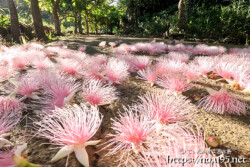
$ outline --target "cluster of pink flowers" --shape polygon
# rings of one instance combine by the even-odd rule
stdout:
[[[225,53],[226,50],[227,49],[221,46],[217,47],[219,46],[210,46],[203,44],[199,45],[197,45],[194,49],[193,47],[192,54],[201,54],[210,56],[214,56]]]
[[[224,54],[227,50],[225,47],[221,46],[209,46],[204,44],[200,44],[195,46],[189,45],[186,46],[181,43],[174,45],[168,45],[168,50],[171,52],[175,51],[180,52],[188,52],[193,54],[194,55],[200,54],[201,55],[215,56],[220,54]]]
[[[92,138],[99,128],[101,124],[102,118],[99,113],[98,109],[95,107],[89,107],[83,104],[79,106],[76,105],[72,106],[67,106],[61,109],[57,108],[51,112],[51,114],[41,116],[42,121],[35,122],[35,126],[37,130],[37,135],[48,139],[56,145],[62,146],[61,148],[57,153],[51,160],[53,162],[57,161],[62,158],[67,157],[70,153],[74,152],[78,161],[83,165],[87,167],[89,166],[89,161],[88,154],[85,148],[90,145],[94,145],[98,144],[101,140],[94,140],[88,141]]]
[[[234,54],[248,53],[249,55],[250,51],[250,48],[249,47],[247,48],[233,48],[229,49],[229,53]]]
[[[8,132],[16,125],[20,122],[22,114],[22,109],[24,108],[24,104],[21,103],[18,99],[10,97],[6,97],[0,96],[0,150],[1,148],[0,155],[0,164],[5,167],[5,166],[8,167],[8,165],[14,165],[13,154],[13,152],[9,150],[7,146],[9,146],[13,144],[8,140],[4,138],[5,134]],[[8,151],[3,151],[6,150]]]
[[[155,123],[152,121],[150,121],[150,118],[148,114],[144,114],[141,112],[143,111],[138,108],[134,107],[129,107],[131,108],[124,108],[125,112],[124,113],[120,113],[119,117],[114,120],[112,128],[115,132],[115,134],[111,134],[108,136],[112,137],[107,143],[106,147],[113,146],[114,146],[107,155],[107,156],[115,154],[121,151],[124,151],[124,154],[132,151],[136,153],[138,153],[144,142],[146,142],[149,135],[154,131],[155,127]]]
[[[150,116],[151,119],[155,120],[159,124],[169,124],[184,120],[191,117],[191,112],[193,108],[193,106],[189,105],[189,101],[185,98],[181,97],[183,96],[177,97],[173,96],[171,93],[159,92],[150,93],[148,92],[143,96],[139,97],[141,102],[140,107],[146,114]]]
[[[181,52],[169,52],[168,56],[167,54],[166,56],[171,59],[174,60],[180,61],[186,63],[188,62],[190,58],[190,54]]]
[[[99,45],[100,47],[105,48],[106,46],[106,41],[102,41]]]
[[[138,71],[138,76],[144,80],[145,80],[152,85],[156,84],[165,88],[173,92],[183,92],[189,89],[190,88],[189,83],[190,81],[195,80],[198,73],[194,73],[191,77],[191,73],[186,72],[188,71],[188,70],[193,72],[195,71],[189,70],[189,66],[183,62],[176,60],[169,59],[168,57],[164,56],[160,58],[159,58],[157,62],[158,63],[152,64],[146,68],[142,71]]]
[[[247,113],[248,105],[244,102],[243,102],[224,90],[217,91],[209,89],[208,88],[209,95],[204,97],[198,103],[199,106],[208,111],[220,114],[239,115],[244,115]]]
[[[148,139],[149,143],[145,144],[146,149],[141,150],[140,154],[129,159],[128,163],[131,165],[136,166],[159,167],[173,165],[179,167],[183,166],[212,167],[220,167],[219,163],[198,163],[192,164],[194,163],[190,160],[197,159],[197,162],[202,159],[207,159],[218,158],[217,156],[207,153],[200,154],[199,151],[200,150],[207,152],[210,150],[199,130],[196,134],[192,131],[190,126],[183,127],[174,125],[165,125],[160,133],[156,134],[152,134]],[[173,160],[177,157],[184,160],[179,163],[174,163]],[[191,149],[192,153],[189,152]],[[185,160],[188,161],[190,162],[185,162]]]
[[[194,158],[201,155],[204,158],[212,158],[214,155],[208,154],[199,155],[198,150],[209,150],[204,138],[199,129],[193,130],[193,125],[189,125],[186,121],[191,118],[191,113],[194,108],[187,99],[176,97],[170,94],[164,92],[148,93],[144,96],[140,97],[141,101],[128,108],[124,108],[125,112],[113,121],[112,128],[115,133],[110,135],[111,138],[103,149],[110,148],[110,152],[106,155],[109,156],[119,153],[121,163],[126,166],[144,166],[155,167],[168,166],[169,162],[167,161],[168,157],[173,158],[177,156],[181,158]],[[193,150],[193,154],[182,153],[180,150],[186,151],[187,150]],[[206,166],[218,166],[218,164],[206,164]],[[181,166],[183,164],[177,164],[177,166]],[[200,164],[201,167],[204,164]]]
[[[89,160],[85,147],[89,145],[96,145],[100,140],[88,141],[96,132],[99,128],[102,118],[98,111],[98,106],[111,103],[118,98],[116,88],[111,84],[121,84],[124,80],[128,78],[129,73],[128,71],[129,65],[124,61],[114,58],[109,59],[104,55],[89,56],[84,53],[86,48],[80,46],[78,51],[72,51],[68,49],[64,42],[58,42],[56,46],[45,48],[41,45],[37,44],[32,44],[9,47],[1,47],[1,64],[0,62],[1,73],[0,78],[2,83],[11,85],[12,93],[7,97],[0,97],[0,146],[11,145],[9,141],[4,138],[4,134],[12,129],[20,121],[22,113],[21,111],[24,106],[20,101],[24,102],[27,109],[42,111],[44,112],[35,112],[41,117],[41,121],[34,122],[39,131],[39,135],[49,139],[55,144],[64,145],[51,161],[56,161],[74,152],[79,162],[85,166],[89,166]],[[5,151],[0,153],[0,161],[9,159],[12,165],[14,151]],[[87,103],[84,104],[71,106],[77,94]],[[54,135],[58,134],[59,138]],[[29,100],[24,100],[29,97]]]
[[[80,84],[76,82],[76,79],[72,77],[62,74],[60,74],[57,72],[46,71],[38,74],[37,74],[36,78],[39,77],[41,86],[49,98],[44,102],[49,109],[55,109],[53,108],[58,107],[60,108],[64,106],[65,104],[69,103],[72,99],[75,93],[79,90],[80,86]]]
[[[167,45],[162,42],[144,42],[145,43],[141,42],[137,43],[129,45],[124,43],[117,47],[116,52],[119,55],[131,53],[140,52],[152,54],[152,55],[164,52],[167,50]]]
[[[225,54],[227,50],[221,46],[210,46],[202,44],[195,46],[179,43],[175,45],[168,45],[162,42],[142,42],[131,44],[126,44],[119,41],[108,43],[112,48],[116,47],[115,52],[118,56],[110,58],[102,54],[90,56],[85,53],[87,45],[79,46],[78,51],[69,50],[64,41],[59,41],[55,45],[46,48],[42,45],[35,43],[31,43],[24,45],[8,47],[0,46],[0,82],[5,86],[9,86],[12,92],[6,97],[0,96],[0,148],[13,144],[4,138],[4,134],[10,131],[21,119],[23,108],[35,106],[34,100],[42,106],[36,114],[40,119],[34,122],[38,136],[49,139],[52,144],[59,145],[60,149],[50,161],[54,162],[74,152],[78,161],[85,166],[89,166],[89,160],[86,147],[90,145],[97,145],[101,140],[91,140],[99,129],[102,122],[102,115],[98,112],[102,105],[107,105],[119,99],[118,87],[130,78],[130,73],[148,82],[151,86],[158,85],[164,89],[157,92],[148,92],[144,95],[139,96],[139,101],[131,106],[124,107],[117,117],[112,120],[110,139],[103,145],[111,149],[107,156],[121,153],[121,162],[125,160],[124,165],[143,166],[167,166],[167,156],[173,157],[194,158],[199,155],[186,155],[180,154],[180,149],[197,151],[201,149],[205,150],[209,149],[199,129],[193,130],[194,125],[188,125],[196,108],[188,100],[180,94],[192,88],[192,83],[202,77],[205,81],[211,74],[220,76],[218,80],[225,80],[233,87],[248,93],[250,89],[250,67],[249,48],[241,49],[230,49],[229,54]],[[209,112],[222,114],[239,115],[247,115],[248,105],[230,93],[222,89],[218,91],[207,89],[209,94],[198,101],[197,106]],[[13,165],[13,151],[0,151],[0,163],[6,159]],[[154,55],[164,53],[159,57],[154,59],[148,56],[136,56],[132,54],[137,52]],[[98,45],[102,48],[107,48],[107,42],[103,41]],[[213,158],[212,154],[204,154],[202,158]],[[217,164],[205,164],[209,166],[217,166]]]
[[[100,81],[96,80],[86,80],[88,81],[84,81],[82,91],[83,89],[83,92],[81,96],[84,99],[91,105],[101,105],[108,104],[112,102],[117,99],[117,93],[115,89],[116,88],[106,84],[105,84]]]

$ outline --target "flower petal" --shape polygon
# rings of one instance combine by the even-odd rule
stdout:
[[[0,148],[2,148],[5,144],[10,145],[12,145],[12,143],[6,139],[2,138],[0,138]]]
[[[242,91],[242,92],[249,93],[250,93],[250,87],[247,88]]]
[[[83,147],[79,147],[74,149],[75,154],[77,159],[80,163],[86,167],[89,167],[89,163],[88,154],[86,150],[86,148],[84,145]]]
[[[91,145],[96,145],[102,140],[91,140],[93,141],[89,141],[85,142],[85,147]]]
[[[14,153],[16,156],[21,157],[22,154],[27,147],[27,143],[22,144],[24,145],[17,146],[17,147]]]
[[[73,148],[73,146],[66,146],[62,147],[52,159],[51,162],[54,162],[58,161],[58,160],[63,158],[67,156],[74,151]]]

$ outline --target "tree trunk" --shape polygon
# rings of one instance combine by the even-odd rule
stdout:
[[[98,28],[97,19],[95,15],[95,26],[96,36],[98,33]]]
[[[79,11],[78,14],[78,24],[79,32],[81,35],[83,31],[81,23],[82,22],[81,11]]]
[[[76,11],[74,18],[75,18],[75,23],[74,21],[75,27],[75,34],[77,34],[77,13]]]
[[[178,27],[180,31],[181,29],[181,31],[186,29],[187,23],[187,15],[186,11],[185,0],[180,0],[178,6]]]
[[[59,20],[58,13],[58,9],[60,2],[60,0],[55,0],[57,1],[51,0],[53,7],[53,16],[54,18],[55,28],[57,35],[61,35],[60,21]]]
[[[31,0],[31,11],[33,19],[34,26],[35,28],[35,32],[39,40],[45,40],[47,39],[45,34],[43,25],[40,11],[39,7],[38,0]]]
[[[87,31],[87,35],[89,35],[89,23],[88,16],[88,12],[89,11],[85,10],[85,20]]]
[[[110,26],[110,33],[112,36],[113,32],[113,26]]]
[[[20,30],[18,18],[16,7],[13,0],[7,0],[10,12],[11,20],[11,33],[14,41],[20,43]]]
[[[97,36],[98,34],[98,27],[96,23],[95,25],[95,30]]]

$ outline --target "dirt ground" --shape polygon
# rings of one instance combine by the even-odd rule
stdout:
[[[196,107],[196,111],[194,112],[193,119],[199,127],[203,129],[206,136],[218,136],[221,140],[221,147],[219,148],[225,149],[229,148],[233,151],[233,155],[240,157],[244,156],[250,158],[250,107],[248,110],[248,115],[242,116],[236,116],[212,114]],[[136,78],[135,76],[131,75],[127,81],[116,87],[119,93],[119,99],[112,104],[100,107],[100,111],[104,116],[101,127],[93,139],[102,139],[103,144],[107,139],[103,138],[110,132],[111,118],[114,118],[119,110],[122,110],[123,105],[127,106],[137,101],[139,96],[144,94],[148,91],[164,91],[164,89],[157,87],[151,87],[145,82]],[[10,141],[17,142],[16,144],[24,142],[28,142],[28,148],[25,153],[27,154],[29,161],[37,164],[41,164],[47,167],[61,167],[66,165],[67,157],[53,164],[49,162],[58,150],[55,146],[50,145],[48,140],[36,138],[34,135],[32,137],[25,135],[29,128],[25,126],[27,122],[33,122],[29,120],[34,116],[31,112],[28,112],[26,117],[23,120],[19,126],[13,129],[10,135]],[[109,56],[115,56],[113,50],[109,47],[106,49],[99,49],[98,44],[102,41],[113,42],[117,40],[121,40],[126,43],[153,41],[153,38],[132,38],[109,36],[91,36],[87,37],[70,38],[62,40],[68,45],[68,49],[77,49],[79,45],[87,45],[86,53],[91,55],[98,54],[105,54]],[[225,88],[244,101],[250,104],[250,94],[245,94],[238,91],[232,90],[229,86],[224,83],[209,79],[201,79],[194,83],[192,89],[182,94],[190,99],[194,106],[196,101],[194,98],[195,95],[204,96],[206,95],[205,87],[217,88],[218,89],[221,87]],[[106,152],[98,152],[102,147],[92,147],[92,146],[86,149],[89,154],[91,167],[113,167],[119,165],[115,162],[116,156],[112,157],[101,159]],[[81,165],[76,159],[74,154],[70,154],[68,161],[69,167],[81,167]],[[233,166],[249,167],[250,163],[246,164],[238,164]],[[169,42],[168,41],[161,39],[155,39],[159,41]],[[76,97],[75,102],[79,103],[80,99]],[[45,45],[50,47],[51,43]]]

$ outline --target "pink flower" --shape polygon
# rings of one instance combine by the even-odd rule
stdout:
[[[190,55],[186,53],[175,52],[171,52],[166,56],[173,60],[180,61],[184,63],[187,63],[189,61]]]
[[[134,56],[127,54],[125,55],[118,55],[117,57],[118,59],[126,62],[129,66],[129,67],[128,71],[132,73],[132,72],[136,72],[136,68],[134,64],[134,62],[135,56]]]
[[[24,106],[20,101],[14,98],[10,97],[6,97],[0,96],[0,113],[7,113],[7,114],[11,113],[18,114],[16,115],[20,114],[21,111]]]
[[[99,46],[103,48],[107,47],[106,46],[106,41],[103,41],[99,43]]]
[[[131,53],[134,53],[138,51],[138,50],[135,45],[131,45],[128,49],[127,51]]]
[[[206,51],[206,55],[211,56],[215,56],[219,54],[220,52],[218,47],[216,46],[212,46],[208,47]]]
[[[21,118],[22,113],[21,111],[23,107],[23,106],[20,101],[17,100],[13,98],[7,97],[0,97],[0,148],[6,144],[11,145],[9,144],[13,144],[1,136],[6,133],[12,129],[16,124],[18,124]]]
[[[84,79],[93,79],[100,80],[104,81],[104,69],[106,65],[107,60],[106,56],[102,55],[98,55],[98,56],[91,57],[87,57],[85,60],[82,65],[83,68],[81,72],[79,73],[82,74],[84,77]]]
[[[146,142],[148,137],[154,130],[155,129],[154,122],[150,120],[150,118],[135,107],[130,107],[132,108],[124,108],[125,112],[125,113],[121,114],[121,112],[119,118],[115,119],[112,125],[112,128],[115,132],[115,134],[110,134],[113,138],[108,141],[108,143],[107,147],[112,146],[114,146],[107,155],[112,155],[122,151],[128,152],[133,151],[138,154],[138,151],[144,142]]]
[[[194,48],[194,46],[192,45],[188,45],[187,44],[186,49],[188,52],[192,52]]]
[[[29,66],[30,61],[29,58],[24,54],[26,53],[22,53],[22,54],[17,56],[12,59],[12,68],[15,69],[24,69],[28,64]]]
[[[207,96],[201,99],[198,103],[199,106],[205,110],[216,113],[221,114],[242,115],[245,115],[247,112],[247,104],[239,100],[235,97],[229,93],[224,91],[224,90],[217,91],[210,89],[206,89],[208,90],[210,95]]]
[[[248,82],[248,83],[244,88],[243,92],[245,92],[250,93],[250,82]]]
[[[102,70],[103,70],[103,66],[93,66],[89,68],[83,68],[86,69],[81,72],[81,73],[84,77],[84,79],[91,79],[100,80],[104,82],[105,81],[103,77]]]
[[[72,59],[78,62],[82,65],[83,65],[86,60],[87,62],[88,57],[89,58],[86,53],[78,52],[76,52],[76,53],[72,55],[71,59]]]
[[[197,162],[202,159],[210,159],[214,158],[218,159],[219,158],[209,153],[209,148],[206,144],[203,136],[200,135],[200,131],[197,129],[198,133],[195,134],[191,126],[187,125],[183,129],[183,127],[177,124],[174,124],[165,126],[164,127],[160,134],[153,133],[148,140],[148,142],[145,147],[148,149],[143,149],[138,156],[132,159],[132,163],[136,166],[159,167],[166,167],[178,157],[178,158],[186,160],[197,160]],[[182,163],[177,163],[173,166],[178,167],[187,166],[208,167],[220,167],[219,163],[202,163],[188,162],[182,161]]]
[[[9,150],[3,150],[5,151],[0,151],[0,161],[1,167],[6,167],[15,166],[16,164],[13,158],[14,154],[14,152]]]
[[[233,78],[233,74],[236,69],[235,68],[235,64],[231,63],[222,62],[218,63],[215,67],[215,72],[222,77],[227,80],[232,80]]]
[[[150,66],[152,61],[151,61],[149,57],[145,56],[141,56],[139,57],[134,57],[134,58],[133,62],[132,62],[135,67],[139,70],[142,70]]]
[[[86,51],[87,46],[86,45],[82,45],[77,49],[82,52],[82,53]]]
[[[135,44],[134,47],[135,47],[134,51],[137,52],[137,51],[142,52],[146,52],[152,54],[152,55],[157,54],[163,52],[167,49],[167,45],[166,45],[162,42],[156,42],[154,41],[150,43],[142,43],[140,42]]]
[[[7,52],[9,48],[3,45],[0,45],[0,52],[5,53],[3,52]]]
[[[197,63],[199,70],[199,72],[203,75],[205,75],[210,72],[214,70],[213,69],[215,62],[214,58],[210,57],[197,57],[196,59],[195,57],[194,63]]]
[[[196,46],[193,50],[192,54],[196,55],[197,54],[205,54],[206,55],[208,47],[208,46],[204,44],[200,44]]]
[[[68,47],[64,46],[63,48],[59,47],[50,47],[46,48],[46,51],[49,52],[50,55],[52,55],[56,53],[59,57],[65,58],[69,58],[73,56],[76,51],[74,51],[66,48]]]
[[[157,78],[157,74],[154,68],[149,68],[142,70],[138,71],[138,74],[141,79],[145,80],[153,86],[155,83],[158,77]]]
[[[165,52],[166,51],[168,46],[163,42],[159,42],[154,44],[157,46],[158,50],[158,52]]]
[[[58,68],[64,73],[68,74],[69,75],[75,76],[80,72],[82,68],[80,64],[76,61],[71,59],[61,59],[59,62]]]
[[[48,57],[34,57],[34,59],[32,61],[33,67],[40,70],[44,70],[49,68],[53,66],[53,64]]]
[[[168,74],[168,68],[166,64],[165,65],[165,61],[160,62],[162,61],[160,61],[156,63],[155,66],[155,71],[158,77],[166,74],[167,72]]]
[[[249,47],[247,48],[233,48],[229,49],[229,53],[235,53],[233,54],[237,53],[236,54],[246,53],[250,53],[250,51]]]
[[[165,75],[160,77],[158,82],[156,83],[163,87],[173,92],[182,92],[186,91],[191,88],[190,87],[187,81],[184,76],[179,74],[179,75],[177,74],[173,75]]]
[[[117,93],[114,87],[104,84],[100,81],[96,80],[88,80],[83,82],[83,92],[81,96],[84,99],[90,104],[93,105],[99,105],[108,104],[117,99]]]
[[[219,54],[223,54],[228,50],[226,48],[222,46],[218,46]]]
[[[176,51],[177,50],[176,46],[172,45],[168,45],[168,48],[169,52]]]
[[[171,74],[182,73],[183,70],[186,66],[186,64],[180,61],[172,60],[167,59],[163,57],[162,56],[159,60],[158,58],[158,63],[155,65],[158,76],[165,75],[167,72],[167,74]]]
[[[45,104],[47,104],[47,108],[50,109],[54,109],[55,105],[56,106],[60,108],[64,106],[66,104],[70,102],[70,101],[73,97],[75,93],[79,90],[80,84],[76,82],[76,80],[74,78],[66,76],[63,74],[59,74],[58,72],[42,71],[36,75],[40,83],[45,92],[49,97],[50,98],[46,99]]]
[[[174,47],[176,47],[176,51],[177,50],[180,52],[184,52],[186,48],[185,45],[184,45],[181,43],[178,44]]]
[[[85,105],[81,104],[81,106],[73,105],[75,106],[68,106],[61,109],[57,108],[51,112],[51,114],[42,115],[41,118],[42,120],[39,122],[35,122],[35,126],[38,130],[36,135],[49,139],[53,143],[62,147],[52,159],[52,162],[58,161],[58,160],[67,156],[73,152],[75,153],[77,159],[81,164],[85,166],[89,166],[89,161],[87,152],[86,147],[90,145],[96,145],[101,141],[99,140],[88,141],[92,138],[99,128],[101,124],[102,118],[99,113],[98,109],[95,107],[88,107]]]
[[[124,53],[128,53],[129,47],[128,45],[124,43],[125,44],[121,44],[116,50],[116,54],[121,55],[126,54]]]
[[[226,52],[226,48],[225,48],[221,46],[210,46],[203,44],[199,45],[197,45],[193,50],[193,54],[201,54],[210,56],[214,56],[225,53]]]
[[[23,46],[29,49],[27,50],[37,50],[38,51],[44,49],[44,46],[38,43],[32,42],[27,44],[26,43],[26,47],[25,45]]]
[[[121,84],[124,80],[128,78],[129,72],[128,74],[129,65],[124,61],[119,60],[114,58],[110,58],[106,66],[105,73],[108,80],[112,83]]]
[[[64,41],[63,41],[58,41],[57,44],[61,47],[67,46],[66,45]]]
[[[8,79],[13,72],[12,68],[8,66],[0,66],[0,82],[2,82]]]
[[[198,78],[200,74],[198,70],[198,65],[194,64],[188,64],[188,66],[186,66],[186,67],[183,71],[184,74],[189,81],[193,81],[197,79],[198,79]]]
[[[185,98],[179,97],[178,98],[174,96],[170,93],[160,92],[155,92],[151,93],[147,92],[144,96],[138,97],[140,98],[142,110],[153,119],[157,121],[158,124],[169,124],[177,122],[186,120],[186,119],[191,117],[191,115],[192,115],[190,111],[192,111],[194,107],[190,105],[190,101]]]
[[[22,78],[21,79],[19,83],[18,81],[17,89],[17,93],[23,95],[28,96],[28,97],[32,95],[32,93],[39,89],[40,84],[38,80],[31,75],[33,74],[27,74],[27,75]]]
[[[115,42],[109,42],[109,45],[113,48],[115,48],[113,47],[117,45],[116,44]]]
[[[107,63],[108,59],[106,55],[102,54],[99,54],[93,57],[91,57],[94,64],[97,64],[102,65]]]
[[[59,57],[66,58],[71,58],[73,54],[73,51],[71,51],[67,49],[61,49],[59,48],[57,53]]]

